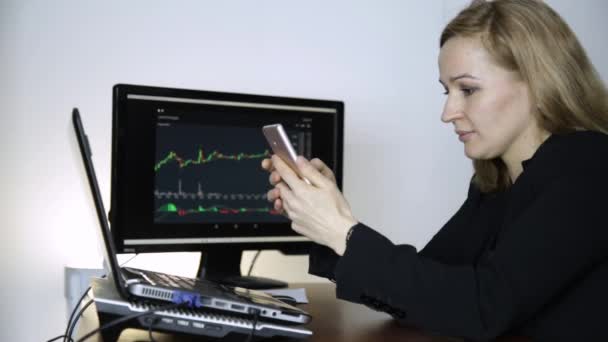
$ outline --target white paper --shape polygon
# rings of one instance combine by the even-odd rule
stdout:
[[[276,296],[284,296],[292,298],[295,300],[297,304],[308,304],[308,299],[306,294],[306,290],[303,288],[289,288],[285,289],[275,289],[261,290],[269,295]]]

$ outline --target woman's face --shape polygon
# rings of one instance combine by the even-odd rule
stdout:
[[[500,157],[508,163],[509,159],[521,162],[529,149],[539,131],[532,113],[527,85],[519,79],[517,74],[498,66],[492,59],[478,38],[453,37],[446,42],[440,50],[439,59],[440,83],[444,86],[447,97],[441,119],[447,123],[452,123],[460,141],[464,143],[466,155],[472,159],[489,159]]]

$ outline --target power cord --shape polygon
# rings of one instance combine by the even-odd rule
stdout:
[[[52,342],[60,339],[63,338],[65,339],[65,336],[67,335],[63,334],[52,338],[46,341],[48,342]]]
[[[250,276],[252,272],[254,266],[261,252],[261,250],[258,250],[254,256],[251,263],[248,271],[247,276]]]
[[[252,328],[246,340],[246,342],[251,342],[255,333],[256,326],[259,318],[260,314],[259,310],[256,310],[255,313]],[[251,276],[252,271],[260,254],[261,254],[261,250],[258,250],[254,256],[252,260],[248,271],[247,276]]]
[[[169,310],[179,307],[186,307],[190,304],[187,302],[184,302],[176,304],[171,304],[148,310],[144,312],[134,314],[116,319],[98,328],[91,331],[75,342],[81,342],[86,340],[96,334],[102,331],[123,323],[133,319],[153,314],[157,312]]]
[[[256,310],[254,317],[252,328],[246,340],[246,342],[251,342],[255,332],[256,327],[259,317],[260,313],[259,310]]]
[[[73,341],[72,336],[74,330],[78,321],[84,312],[90,305],[94,303],[94,299],[91,299],[84,305],[75,317],[74,320],[70,326],[67,335],[70,341]]]
[[[91,288],[90,285],[84,292],[73,309],[67,323],[65,331],[63,335],[60,335],[50,339],[46,342],[52,342],[58,340],[62,338],[64,342],[73,342],[73,339],[68,334],[70,330],[72,320],[73,320],[77,310],[79,308],[80,304],[88,294]]]
[[[73,309],[66,325],[66,329],[63,335],[60,335],[47,340],[47,342],[53,342],[63,338],[63,342],[72,342],[74,341],[71,336],[72,331],[76,324],[72,323],[75,314],[80,305],[91,289],[90,285],[84,292],[78,301]],[[124,262],[120,265],[121,267],[125,265],[131,261],[138,256],[138,252],[136,254]],[[92,300],[80,311],[79,315],[90,305],[92,304]],[[105,274],[100,277],[105,279],[106,275]]]
[[[148,328],[148,333],[150,341],[151,342],[156,342],[155,338],[153,336],[152,332],[153,326],[157,324],[157,323],[161,320],[157,317],[153,319]]]
[[[52,342],[60,339],[64,339],[65,342],[66,335],[64,334],[60,335],[59,335],[48,340],[46,341],[48,342]],[[74,341],[70,339],[69,341],[72,342]]]

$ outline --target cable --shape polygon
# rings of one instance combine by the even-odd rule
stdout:
[[[134,253],[136,254],[121,264],[120,263],[120,267],[122,267],[131,261],[136,257],[137,257],[139,253]]]
[[[71,337],[74,328],[79,318],[82,314],[94,301],[94,300],[90,299],[78,313],[75,317],[77,318],[70,324],[71,318],[70,320],[67,328],[65,333],[49,340],[46,342],[52,342],[62,338],[65,342],[67,338],[67,341],[73,342],[73,339]],[[84,295],[79,302],[80,303],[84,297]],[[72,315],[73,316],[74,316],[75,310],[74,311]],[[87,291],[86,290],[85,294],[89,292]],[[78,306],[75,307],[78,308]]]
[[[249,335],[248,336],[246,342],[251,342],[254,335],[257,323],[260,313],[260,312],[256,310],[254,317],[253,325]],[[258,250],[254,256],[251,263],[248,271],[247,276],[251,276],[252,271],[255,264],[262,250]]]
[[[188,303],[181,303],[177,304],[172,304],[160,307],[143,312],[127,316],[122,317],[118,319],[112,321],[98,328],[91,331],[75,342],[81,342],[86,340],[91,337],[97,333],[115,326],[133,319],[153,314],[156,312],[164,311],[179,307],[188,305]]]
[[[159,322],[160,321],[157,317],[153,319],[148,328],[148,333],[150,341],[151,342],[156,342],[155,338],[153,337],[152,330],[153,326]]]
[[[90,285],[84,292],[83,294],[78,301],[72,311],[67,323],[65,331],[63,335],[62,336],[64,337],[63,341],[66,342],[71,342],[73,341],[69,336],[68,334],[71,323],[74,318],[74,316],[81,303],[88,294],[91,289]],[[54,341],[58,339],[60,337],[46,341],[49,342]]]
[[[91,299],[84,305],[75,317],[74,320],[69,328],[69,330],[67,334],[67,338],[71,341],[73,341],[72,337],[73,331],[74,330],[79,319],[82,315],[85,310],[92,304],[94,303],[94,299]]]
[[[250,265],[250,267],[248,271],[247,276],[250,276],[252,272],[254,266],[261,252],[261,250],[258,250],[254,256]]]
[[[252,328],[249,335],[248,336],[246,342],[251,342],[255,332],[256,327],[260,313],[259,311],[256,311],[254,317]]]
[[[91,300],[82,308],[78,314],[74,319],[74,322],[72,322],[69,328],[69,332],[67,334],[68,341],[73,342],[72,335],[75,328],[77,322],[87,307],[91,305],[91,304],[95,301]],[[121,264],[120,267],[122,267],[134,259],[139,254],[136,254]],[[105,273],[102,277],[102,279],[106,277]],[[88,293],[88,289],[87,291],[84,293]],[[70,318],[71,322],[72,318]],[[91,288],[90,286],[89,289]]]
[[[60,335],[50,339],[46,342],[53,342],[63,337],[63,342],[73,342],[73,339],[71,338],[71,334],[68,334],[72,325],[72,321],[74,318],[74,316],[81,303],[88,294],[91,289],[90,285],[84,292],[80,299],[78,301],[73,309],[69,318],[66,325],[66,329],[63,335]],[[132,257],[127,260],[128,261],[123,262],[120,266],[121,267],[125,265],[139,255],[137,253]],[[105,279],[106,275],[105,274],[100,277]]]
[[[65,340],[66,334],[62,334],[62,335],[57,336],[46,341],[49,342],[53,342],[62,338]]]

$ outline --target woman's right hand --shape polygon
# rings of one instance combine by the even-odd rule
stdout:
[[[271,158],[263,159],[261,164],[263,169],[270,172],[269,181],[274,188],[268,191],[267,196],[268,201],[274,203],[274,209],[281,213],[285,212],[284,211],[281,199],[279,189],[275,186],[283,181],[280,176],[274,169]],[[321,159],[315,158],[309,161],[319,172],[334,184],[336,184],[336,179],[334,173]]]

